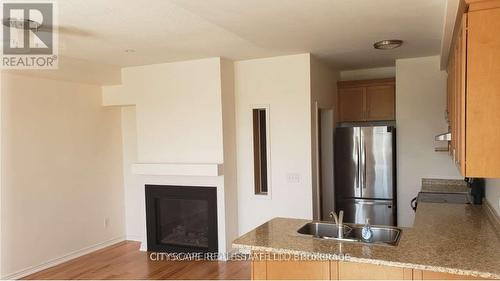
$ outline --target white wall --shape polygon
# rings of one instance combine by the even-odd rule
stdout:
[[[244,233],[277,216],[312,219],[311,150],[311,135],[310,58],[309,54],[298,55],[241,61],[235,62],[235,79],[237,148],[239,233]],[[270,169],[270,196],[254,195],[252,129],[252,106],[269,105]],[[297,174],[300,178],[298,183],[287,183],[287,174]]]
[[[234,81],[234,62],[222,58],[220,71],[221,87],[222,118],[223,132],[224,177],[224,205],[227,211],[225,213],[225,234],[228,238],[228,244],[227,248],[230,249],[229,244],[232,244],[232,240],[238,237],[238,214],[237,175],[236,120]]]
[[[500,216],[500,179],[487,179],[486,182],[486,199],[490,205],[494,208],[498,215]]]
[[[449,129],[444,117],[446,105],[446,72],[440,70],[440,56],[396,60],[396,106],[397,140],[398,213],[398,224],[402,226],[409,226],[413,224],[414,213],[410,206],[410,200],[419,192],[421,185],[421,178],[461,178],[456,168],[447,153],[434,152],[435,145],[434,140],[435,135],[445,132]]]
[[[218,228],[226,231],[219,231],[219,249],[222,253],[231,248],[231,241],[236,238],[237,232],[237,221],[232,223],[231,219],[237,219],[237,209],[233,207],[231,202],[227,203],[228,212],[226,212],[226,201],[236,201],[231,192],[226,196],[225,187],[225,179],[227,176],[212,177],[166,176],[137,175],[132,173],[131,167],[137,160],[137,148],[136,113],[136,108],[132,106],[122,107],[123,162],[124,176],[125,200],[126,234],[127,239],[142,242],[141,249],[147,250],[145,199],[145,184],[187,186],[217,186],[218,222]],[[229,216],[225,215],[230,212]]]
[[[146,249],[144,193],[144,184],[203,186],[217,186],[219,250],[223,252],[230,249],[232,240],[237,236],[238,220],[236,178],[236,166],[235,115],[233,78],[234,74],[232,62],[219,58],[206,59],[124,68],[121,85],[103,87],[103,106],[123,106],[122,130],[123,130],[124,174],[127,238],[142,241],[142,249]],[[131,167],[137,163],[180,164],[186,163],[201,164],[223,164],[223,176],[204,177],[200,176],[186,176],[166,174],[153,176],[133,174]]]
[[[131,173],[131,168],[133,164],[137,163],[137,141],[136,118],[136,111],[135,106],[127,106],[121,108],[122,116],[121,120],[123,157],[123,168],[125,203],[125,211],[126,233],[127,240],[142,241],[142,239],[145,235],[143,226],[145,214],[145,202],[137,199],[144,197],[142,182],[139,176]]]
[[[14,70],[5,70],[4,72],[26,76],[55,80],[97,85],[115,85],[121,83],[121,78],[120,67],[112,65],[108,65],[100,63],[98,64],[84,60],[69,57],[59,56],[58,68],[54,69],[28,70],[30,69]]]
[[[340,72],[340,78],[342,81],[359,80],[376,79],[387,78],[391,78],[396,76],[396,67],[381,67],[379,68],[375,68],[363,69],[343,71]]]
[[[1,82],[2,108],[2,205],[1,213],[2,235],[1,240],[3,277],[30,269],[34,267],[90,247],[118,241],[124,237],[124,198],[122,182],[120,110],[111,108],[101,108],[101,88],[98,86],[21,76],[3,73]],[[106,217],[110,223],[105,226]]]
[[[230,242],[238,233],[242,233],[276,216],[312,218],[312,174],[313,164],[311,160],[316,147],[312,145],[316,131],[310,128],[317,125],[313,108],[318,101],[319,108],[332,108],[335,96],[337,73],[307,54],[243,61],[233,63],[219,58],[122,69],[124,74],[122,85],[104,88],[103,103],[107,105],[125,105],[136,104],[134,125],[133,109],[123,109],[123,119],[124,169],[136,162],[170,163],[175,162],[195,162],[224,163],[224,175],[218,185],[224,199],[220,206],[224,218],[221,223],[225,226],[226,242]],[[253,194],[253,169],[251,109],[253,105],[266,105],[270,106],[271,180],[271,194],[265,198]],[[166,177],[151,178],[129,174],[125,178],[127,215],[127,237],[140,240],[144,238],[144,203],[136,197],[143,196],[144,182],[178,182],[186,185],[194,179]],[[194,115],[186,115],[178,123],[164,124],[172,112],[197,107]],[[288,174],[297,174],[300,178],[298,183],[287,182]],[[163,140],[146,145],[144,140],[148,136]],[[212,148],[200,145],[201,141],[214,144]],[[136,133],[138,142],[129,141]],[[190,84],[203,84],[203,90]],[[216,88],[212,80],[220,82]],[[156,120],[156,124],[151,125],[152,120]],[[180,136],[179,140],[171,138]]]
[[[220,68],[220,58],[210,58],[206,59],[126,68],[122,69],[122,85],[118,86],[104,87],[104,93],[103,100],[105,105],[115,105],[120,104],[113,97],[125,98],[124,105],[136,104],[138,162],[145,163],[223,163],[222,130],[221,87]]]
[[[322,116],[330,116],[332,120],[323,120],[323,125],[329,124],[330,128],[323,128],[323,132],[328,130],[332,133],[331,138],[333,138],[333,129],[335,122],[334,118],[336,109],[337,91],[337,82],[339,79],[339,72],[319,60],[318,58],[311,56],[310,60],[311,106],[311,151],[312,157],[311,161],[313,174],[312,175],[313,201],[313,215],[314,219],[320,219],[320,183],[322,183],[326,189],[322,195],[325,196],[332,195],[333,202],[333,191],[334,187],[333,168],[334,159],[333,150],[333,139],[325,138],[322,144],[322,151],[318,148],[319,140],[318,120],[320,117],[318,110],[332,110],[331,114],[327,114]],[[323,168],[323,173],[320,173],[319,167]],[[325,191],[332,191],[331,195]],[[321,158],[322,166],[319,162]]]

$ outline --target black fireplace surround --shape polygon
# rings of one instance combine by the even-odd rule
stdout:
[[[216,187],[167,186],[159,185],[145,185],[146,201],[146,209],[147,239],[148,251],[175,253],[218,253],[217,203]]]

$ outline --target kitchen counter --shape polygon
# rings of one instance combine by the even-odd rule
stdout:
[[[378,245],[319,239],[296,233],[298,229],[309,221],[297,219],[277,218],[267,222],[232,242],[234,247],[245,250],[308,256],[313,258],[337,260],[344,255],[347,261],[391,266],[450,273],[487,278],[500,279],[500,224],[485,205],[479,206],[464,204],[419,203],[413,228],[402,228],[402,235],[398,246]]]
[[[439,179],[427,179],[422,179],[421,192],[442,193],[469,193],[469,188],[465,181],[461,180]]]

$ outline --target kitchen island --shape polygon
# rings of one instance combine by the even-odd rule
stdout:
[[[419,203],[413,228],[402,228],[401,238],[397,246],[379,245],[351,242],[343,242],[323,239],[297,233],[298,229],[310,221],[297,219],[277,218],[265,223],[234,241],[233,246],[254,254],[255,259],[252,266],[252,279],[336,279],[411,279],[415,280],[430,279],[468,279],[473,278],[500,279],[500,223],[489,207],[485,205],[426,203]]]

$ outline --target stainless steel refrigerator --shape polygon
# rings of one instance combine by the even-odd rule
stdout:
[[[344,210],[344,222],[364,224],[367,217],[372,225],[396,225],[396,198],[395,143],[395,128],[391,126],[372,126],[368,127],[342,127],[336,129],[335,138],[335,210]]]

